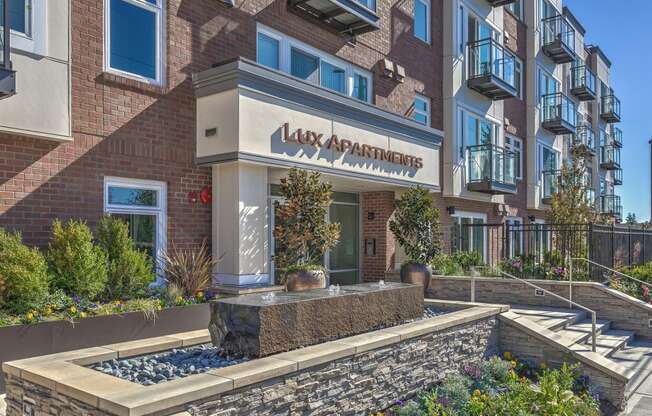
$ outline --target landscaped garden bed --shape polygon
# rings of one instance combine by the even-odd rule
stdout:
[[[562,368],[554,370],[515,360],[510,353],[505,353],[505,359],[494,357],[478,365],[472,364],[465,365],[462,372],[449,375],[435,388],[421,392],[414,397],[405,401],[399,401],[387,411],[374,414],[374,416],[483,416],[506,415],[551,415],[596,416],[601,414],[599,396],[586,377],[580,374],[577,367],[564,364]]]

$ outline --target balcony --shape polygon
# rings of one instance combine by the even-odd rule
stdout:
[[[620,196],[614,195],[601,195],[600,198],[599,210],[600,214],[616,218],[619,221],[622,217],[622,206]]]
[[[622,132],[619,128],[615,127],[612,126],[611,131],[607,136],[608,142],[608,144],[612,145],[619,148],[622,148],[623,144],[622,139]]]
[[[571,92],[579,101],[591,101],[596,99],[596,78],[593,72],[589,68],[584,65],[579,65],[571,67]]]
[[[376,12],[376,5],[375,0],[289,0],[288,4],[290,8],[302,14],[313,17],[341,33],[345,33],[354,36],[379,29],[380,19]]]
[[[8,98],[16,93],[16,88],[15,71],[12,70],[10,58],[10,30],[8,24],[4,23],[8,21],[8,1],[0,1],[0,99]]]
[[[601,103],[601,107],[600,116],[605,122],[610,123],[617,123],[621,121],[621,104],[619,99],[615,95],[612,94],[608,95],[602,96]]]
[[[548,170],[542,172],[542,196],[541,203],[549,205],[552,203],[553,196],[558,192],[561,181],[561,170]]]
[[[467,187],[468,191],[485,193],[494,195],[503,194],[516,194],[515,165],[515,156],[513,152],[498,146],[489,144],[483,145],[469,146],[467,149]]]
[[[576,123],[577,115],[575,103],[562,93],[556,93],[547,95],[541,97],[542,126],[547,130],[557,135],[572,134],[576,134]]]
[[[495,7],[504,6],[515,2],[517,0],[486,0],[493,6],[491,7]]]
[[[610,145],[601,146],[600,159],[600,168],[607,170],[615,170],[620,168],[620,148]]]
[[[575,59],[575,30],[565,17],[561,15],[550,17],[542,20],[541,34],[542,38],[542,51],[557,64],[573,62]]]
[[[584,195],[586,203],[594,207],[596,206],[596,196],[595,191],[593,188],[589,187],[585,187],[584,190]]]
[[[573,148],[591,156],[595,155],[595,133],[591,127],[587,125],[582,125],[576,128],[576,134],[572,138],[572,144]]]
[[[622,185],[623,183],[623,172],[622,168],[619,168],[613,171],[613,184],[616,185]]]
[[[515,82],[515,59],[513,55],[505,50],[502,46],[492,39],[485,39],[479,41],[468,43],[469,55],[469,75],[467,83],[468,87],[493,100],[502,100],[515,97],[518,93]]]

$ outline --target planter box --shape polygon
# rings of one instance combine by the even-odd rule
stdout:
[[[209,304],[200,304],[165,309],[159,312],[155,319],[147,319],[143,312],[132,312],[123,314],[92,317],[76,320],[74,324],[68,321],[57,321],[34,324],[0,327],[0,364],[9,361],[97,346],[207,328],[210,318]],[[0,394],[4,393],[5,389],[4,377],[0,377]]]

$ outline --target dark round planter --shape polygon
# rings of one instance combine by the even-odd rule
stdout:
[[[400,272],[401,281],[405,283],[417,284],[423,286],[424,290],[424,293],[427,292],[429,286],[432,273],[431,272],[430,266],[422,264],[411,263],[407,263],[402,265]]]
[[[311,271],[299,271],[287,273],[286,290],[290,292],[296,292],[314,289],[325,288],[326,284],[326,278],[324,270],[313,270]]]

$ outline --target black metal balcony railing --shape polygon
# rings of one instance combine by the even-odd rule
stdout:
[[[609,123],[616,123],[621,121],[621,104],[619,99],[615,95],[611,94],[602,96],[601,101],[601,108],[600,117],[605,121]]]
[[[622,168],[619,168],[613,171],[613,184],[616,185],[622,185],[623,183],[623,172]]]
[[[289,0],[290,9],[319,20],[324,24],[340,32],[355,36],[372,31],[378,30],[380,26],[380,19],[376,12],[376,6],[374,1],[354,0]]]
[[[493,194],[516,194],[515,164],[515,154],[507,149],[490,144],[471,146],[467,147],[467,187],[469,191],[479,192]]]
[[[577,113],[575,103],[563,93],[548,94],[541,97],[541,110],[542,126],[546,129],[557,135],[566,134],[576,134]]]
[[[9,25],[8,0],[0,0],[0,99],[6,98],[15,94],[16,87],[15,78],[15,73],[12,69],[10,58],[10,29]]]
[[[588,101],[596,99],[596,78],[593,72],[585,65],[578,65],[571,68],[571,93],[581,101]]]
[[[590,126],[586,125],[581,125],[576,128],[576,133],[573,137],[572,143],[573,147],[578,148],[587,152],[592,155],[595,154],[595,132]]]
[[[616,195],[600,195],[600,204],[599,206],[601,214],[610,216],[614,217],[618,219],[622,218],[622,207],[621,200],[620,196]]]
[[[542,20],[541,34],[542,40],[542,48],[544,53],[557,63],[567,63],[575,60],[575,30],[568,20],[561,15],[550,17]]]
[[[600,157],[600,168],[607,170],[615,170],[620,168],[620,148],[612,145],[605,145],[601,146]]]
[[[551,204],[553,196],[558,192],[560,184],[562,170],[547,170],[542,172],[542,203],[547,204]]]
[[[607,136],[608,140],[608,144],[618,147],[622,147],[623,143],[622,138],[622,132],[619,128],[615,127],[612,126],[611,131]]]
[[[469,57],[469,74],[467,83],[468,87],[494,100],[500,100],[515,97],[518,92],[516,84],[515,71],[515,59],[514,55],[505,50],[502,45],[490,38],[468,43]]]
[[[513,3],[517,0],[487,0],[493,7],[497,7],[502,6]]]

